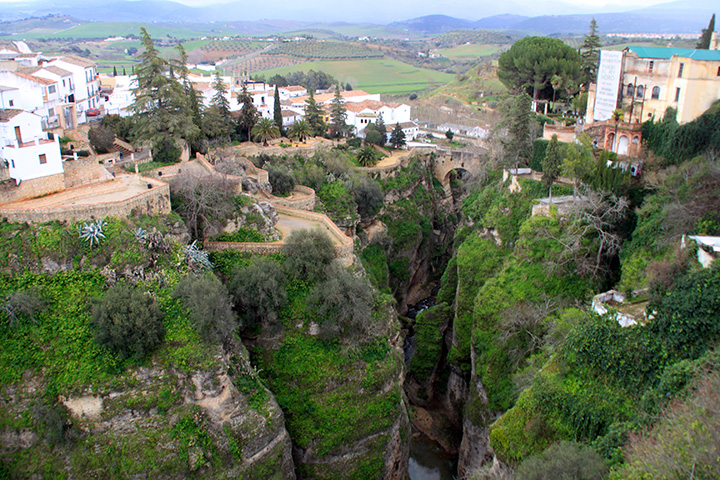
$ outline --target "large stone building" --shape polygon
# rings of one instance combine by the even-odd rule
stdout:
[[[674,48],[629,46],[622,52],[602,51],[597,85],[591,84],[586,118],[588,122],[608,120],[613,107],[623,109],[625,122],[640,123],[652,118],[662,119],[668,106],[676,109],[678,122],[687,123],[698,117],[720,98],[720,53],[717,49],[717,42],[713,42],[714,50],[699,50]]]

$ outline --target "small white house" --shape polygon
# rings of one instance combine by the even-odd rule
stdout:
[[[0,157],[9,170],[9,176],[16,180],[17,184],[23,181],[63,173],[63,167],[59,143],[56,138],[50,139],[43,130],[40,116],[18,109],[1,109],[0,114]]]

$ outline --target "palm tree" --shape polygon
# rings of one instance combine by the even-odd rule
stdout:
[[[556,91],[562,86],[564,79],[558,75],[554,75],[551,79],[551,85],[553,89],[553,110],[555,109],[555,105]]]
[[[289,130],[288,133],[290,137],[295,139],[300,142],[301,141],[304,143],[307,137],[312,136],[313,130],[309,123],[305,120],[299,120],[292,125]]]
[[[262,118],[252,127],[252,135],[255,141],[262,141],[264,146],[268,146],[268,140],[280,137],[280,131],[276,124],[271,120],[266,118]]]
[[[361,166],[365,167],[369,167],[374,166],[378,163],[377,153],[374,148],[370,146],[366,146],[359,151],[357,155],[357,159]]]

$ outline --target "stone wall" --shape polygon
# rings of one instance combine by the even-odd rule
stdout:
[[[290,143],[288,139],[281,138],[268,142],[271,144],[267,147],[263,147],[262,145],[250,142],[246,142],[233,148],[233,152],[239,155],[248,157],[263,154],[275,156],[290,155],[299,154],[305,156],[313,156],[319,150],[334,146],[334,142],[321,138],[314,138],[310,144],[305,144],[293,143],[291,147],[282,147],[278,145],[281,142]]]
[[[73,187],[95,183],[112,179],[112,175],[101,165],[98,162],[98,158],[94,156],[82,158],[78,157],[77,159],[67,160],[63,163],[65,177],[64,184],[65,190]]]
[[[65,174],[59,174],[23,181],[20,185],[16,185],[13,179],[0,183],[0,204],[10,203],[46,195],[61,191],[65,188]]]
[[[289,207],[301,210],[312,211],[314,210],[316,202],[316,196],[315,192],[312,188],[301,185],[296,185],[293,190],[293,195],[290,197],[277,197],[264,190],[260,190],[260,193],[255,197],[261,200],[267,201],[276,206],[282,206]]]
[[[354,247],[353,240],[342,232],[326,215],[283,206],[277,205],[276,210],[281,213],[322,223],[326,226],[341,244],[334,245],[335,257],[342,265],[349,266],[354,262]],[[256,242],[213,242],[206,240],[204,243],[204,249],[211,251],[226,251],[230,250],[261,255],[268,255],[282,253],[286,242],[282,240],[270,243]]]
[[[52,221],[85,221],[107,217],[105,216],[124,218],[134,215],[155,215],[168,214],[171,210],[169,186],[162,182],[147,179],[148,183],[152,183],[153,188],[123,200],[111,202],[52,208],[34,208],[20,209],[0,208],[0,218],[6,218],[12,222],[23,222],[40,223]]]

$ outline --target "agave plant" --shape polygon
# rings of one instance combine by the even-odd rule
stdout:
[[[144,242],[147,238],[147,234],[146,230],[141,227],[137,227],[133,232],[135,239],[139,242]]]
[[[203,270],[212,270],[213,266],[209,259],[209,255],[208,252],[201,250],[197,247],[197,242],[196,240],[184,247],[185,258],[189,265],[192,269],[199,268]]]
[[[91,248],[96,244],[98,244],[106,238],[103,232],[103,228],[108,224],[102,220],[96,220],[95,222],[83,223],[83,226],[79,228],[79,238],[89,243]]]

